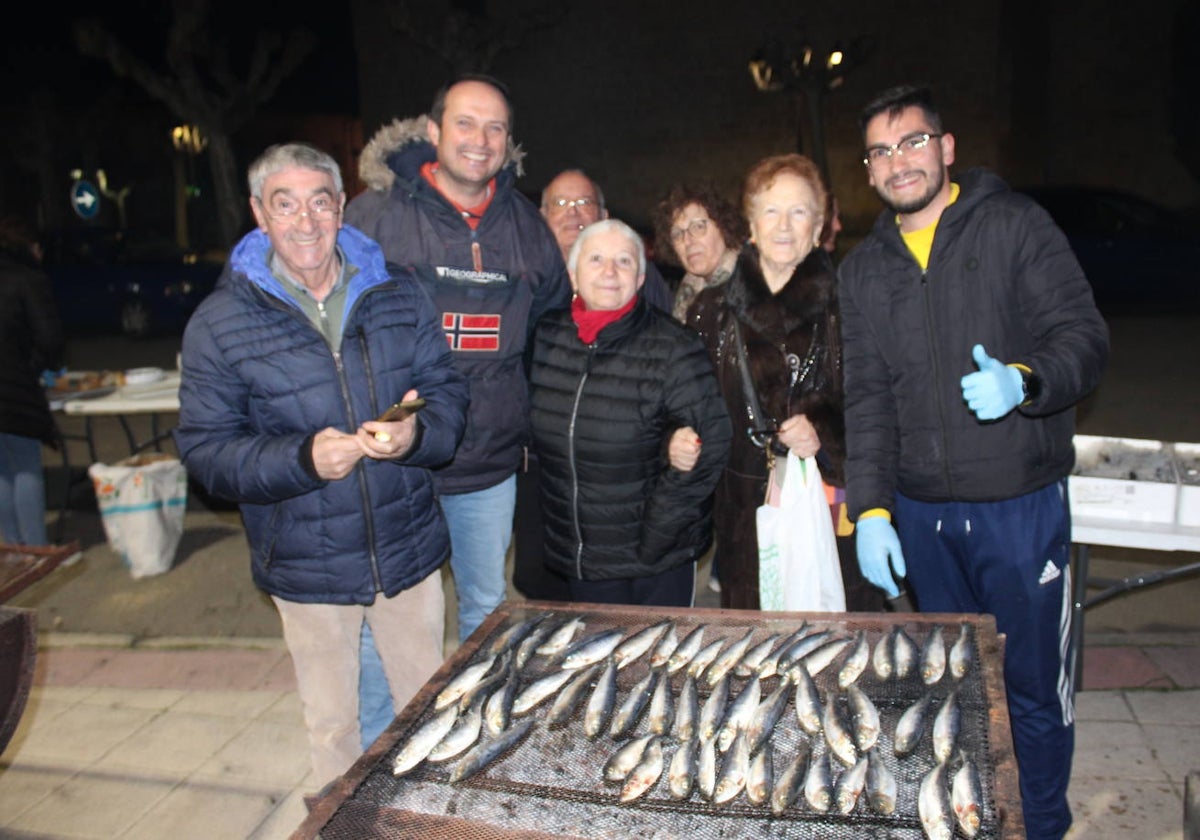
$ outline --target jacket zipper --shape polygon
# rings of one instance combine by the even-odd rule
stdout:
[[[928,272],[923,270],[921,276],[922,299],[926,314],[926,336],[929,347],[931,362],[933,369],[931,378],[939,422],[939,428],[942,444],[942,469],[949,499],[956,497],[952,473],[949,463],[949,439],[944,400],[940,390],[941,376],[935,337],[936,327],[933,310],[930,299],[930,291],[928,279]]]
[[[576,578],[583,580],[582,567],[583,540],[579,514],[579,488],[575,450],[575,441],[576,421],[584,387],[590,374],[590,370],[594,353],[596,349],[596,343],[592,342],[588,347],[584,368],[577,386],[570,416],[568,431],[568,460],[571,478],[572,519],[576,537]]]
[[[355,467],[363,504],[363,516],[366,533],[368,553],[375,592],[383,592],[382,579],[376,549],[376,537],[372,513],[372,507],[365,468],[361,461]],[[378,404],[374,388],[374,380],[367,341],[364,330],[360,325],[355,333],[360,347],[371,403],[378,411]],[[343,372],[341,354],[335,354],[340,372]],[[352,408],[348,410],[357,427],[357,421],[353,416]],[[347,389],[346,393],[349,407],[349,395]]]

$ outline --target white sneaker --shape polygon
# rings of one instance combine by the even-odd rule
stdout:
[[[718,578],[710,577],[708,581],[708,589],[712,592],[717,593],[721,593],[721,586]]]

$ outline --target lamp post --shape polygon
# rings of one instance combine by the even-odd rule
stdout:
[[[175,223],[177,244],[184,251],[190,250],[187,207],[187,202],[190,195],[189,183],[193,172],[194,157],[207,147],[207,138],[202,135],[198,126],[185,124],[174,127],[171,131],[171,141],[176,153],[174,157],[175,192]]]
[[[801,39],[798,47],[786,47],[778,41],[772,41],[755,55],[749,63],[749,70],[756,88],[761,92],[794,91],[797,97],[797,124],[796,147],[798,152],[804,152],[805,125],[809,137],[810,155],[831,190],[832,186],[825,143],[824,108],[826,96],[844,83],[847,74],[866,60],[871,50],[865,39],[857,39],[845,48],[838,41],[826,52]]]

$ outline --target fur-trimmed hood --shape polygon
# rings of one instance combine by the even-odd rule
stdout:
[[[427,134],[428,114],[404,119],[397,119],[379,129],[364,148],[359,160],[359,175],[370,190],[389,191],[398,176],[408,179],[415,178],[422,164],[436,159],[436,151]],[[515,145],[510,135],[508,139],[505,159],[501,169],[511,169],[513,177],[524,175],[523,162],[526,153],[519,145]]]
[[[836,276],[829,255],[822,249],[816,248],[797,266],[787,284],[776,294],[772,294],[761,271],[757,249],[748,244],[740,253],[733,281],[728,284],[724,295],[726,304],[740,320],[759,332],[776,340],[820,320],[836,298]]]

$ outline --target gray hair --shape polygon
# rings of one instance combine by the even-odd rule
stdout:
[[[261,201],[263,185],[268,177],[284,169],[294,166],[326,173],[332,177],[336,193],[343,193],[343,183],[339,165],[333,157],[308,143],[292,142],[269,146],[248,168],[248,182],[251,196]]]
[[[584,228],[569,251],[567,262],[569,272],[574,275],[576,271],[579,255],[586,240],[596,234],[614,231],[621,233],[634,245],[638,257],[639,275],[644,275],[646,266],[645,249],[643,239],[634,229],[624,222],[614,218],[610,218],[598,221]]]

